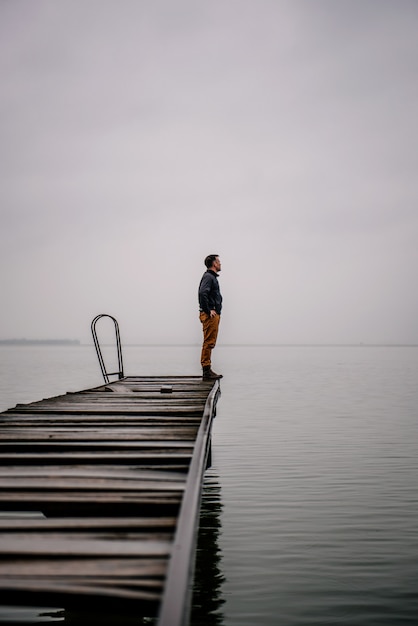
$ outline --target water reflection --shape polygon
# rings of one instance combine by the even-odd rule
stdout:
[[[190,626],[220,626],[224,623],[223,614],[221,610],[224,600],[222,596],[222,586],[225,579],[220,567],[221,555],[218,540],[221,527],[221,513],[222,509],[221,496],[221,490],[216,472],[210,468],[206,473],[203,487],[196,560],[194,585]]]

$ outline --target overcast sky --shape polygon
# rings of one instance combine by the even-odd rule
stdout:
[[[418,343],[418,1],[405,0],[0,0],[0,214],[1,338],[74,338],[90,342],[90,322],[97,313],[110,313],[118,319],[124,343],[193,343],[201,341],[196,292],[206,254],[219,253],[223,267],[220,280],[224,301],[219,343]]]

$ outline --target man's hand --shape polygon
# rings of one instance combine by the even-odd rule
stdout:
[[[211,310],[210,313],[210,317],[212,318],[216,316],[217,314],[215,310]]]

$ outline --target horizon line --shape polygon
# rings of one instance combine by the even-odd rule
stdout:
[[[259,342],[251,343],[218,343],[216,347],[316,347],[418,347],[418,343],[388,342],[300,342],[281,342],[263,343]],[[94,347],[94,342],[88,342],[85,343],[77,339],[40,339],[15,338],[11,339],[0,339],[0,345],[13,345],[32,344],[47,345],[56,344],[84,347]],[[123,343],[121,347],[200,347],[201,343],[158,343],[154,342],[148,343],[134,343]],[[108,347],[115,346],[115,343],[103,343],[102,345]]]

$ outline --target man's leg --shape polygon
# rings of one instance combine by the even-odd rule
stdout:
[[[211,353],[216,344],[218,333],[220,319],[219,315],[212,317],[201,311],[200,315],[200,319],[202,323],[203,331],[203,341],[201,355],[201,363],[204,375],[209,372],[211,372]]]

